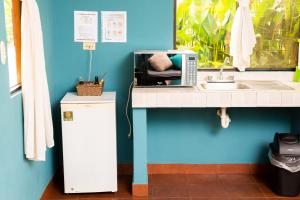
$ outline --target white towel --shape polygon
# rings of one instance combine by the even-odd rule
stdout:
[[[51,108],[48,87],[45,65],[44,56],[43,37],[39,12],[36,0],[22,0],[22,25],[21,29],[22,37],[22,88],[23,99],[24,119],[24,143],[26,158],[35,161],[46,161],[46,146],[50,148],[54,146],[53,131]]]
[[[250,57],[252,54],[256,43],[256,39],[252,21],[251,12],[249,6],[250,3],[249,0],[237,0],[239,4],[234,20],[231,31],[230,54],[233,58],[233,66],[239,69],[239,71],[245,71],[246,68],[250,67]]]

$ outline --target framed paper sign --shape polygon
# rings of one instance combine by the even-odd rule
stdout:
[[[90,42],[97,43],[98,41],[98,12],[84,11],[74,11],[74,41],[77,42]]]
[[[101,14],[102,34],[102,42],[112,42],[123,43],[127,42],[127,12],[121,11],[102,11]]]

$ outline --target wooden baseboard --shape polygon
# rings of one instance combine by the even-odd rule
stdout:
[[[257,174],[266,173],[268,170],[268,165],[251,164],[149,164],[148,167],[148,173],[151,174]]]
[[[135,197],[147,197],[148,195],[148,184],[132,184],[132,195]]]
[[[148,164],[148,174],[259,174],[268,173],[270,166],[267,164]],[[119,164],[118,167],[118,174],[123,175],[131,175],[133,172],[133,166],[130,164]]]

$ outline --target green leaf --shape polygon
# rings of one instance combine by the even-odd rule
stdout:
[[[225,14],[225,16],[222,22],[222,26],[225,27],[229,22],[229,20],[231,16],[231,12],[229,9]]]
[[[209,13],[205,19],[202,24],[202,26],[206,32],[208,36],[209,35],[213,35],[216,34],[217,30],[217,25],[212,15]]]

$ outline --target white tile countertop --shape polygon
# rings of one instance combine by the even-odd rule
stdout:
[[[189,88],[133,88],[132,93],[132,108],[184,108],[191,107],[189,108],[198,107],[202,108],[209,107],[300,107],[300,83],[296,83],[288,81],[281,81],[278,83],[282,83],[287,86],[291,87],[290,90],[278,89],[275,87],[264,88],[259,86],[255,81],[246,80],[244,81],[237,81],[250,86],[250,89],[222,90],[206,90],[201,87],[199,83],[197,87]]]

